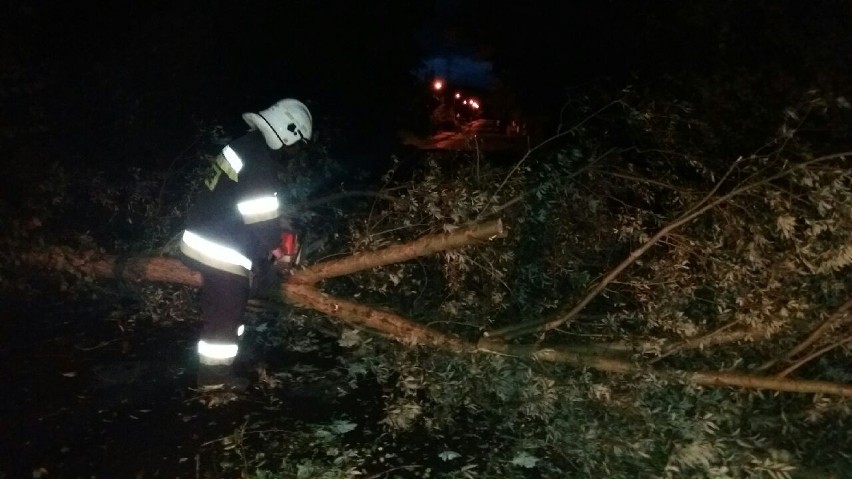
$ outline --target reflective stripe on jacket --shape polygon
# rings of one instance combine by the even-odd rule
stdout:
[[[242,201],[237,204],[237,210],[241,213],[243,220],[246,224],[250,224],[274,219],[280,216],[279,202],[276,194],[273,194]]]
[[[281,188],[282,167],[279,158],[280,153],[269,149],[260,131],[252,131],[227,145],[213,163],[211,176],[205,181],[207,188],[202,189],[188,215],[185,234],[181,246],[181,251],[190,258],[217,269],[241,275],[248,275],[252,263],[266,257],[278,244],[280,206],[278,192]]]

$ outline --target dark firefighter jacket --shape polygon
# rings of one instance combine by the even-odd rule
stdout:
[[[186,226],[180,246],[182,253],[191,259],[217,269],[248,277],[253,265],[266,260],[270,251],[277,246],[279,239],[279,201],[277,193],[281,189],[282,168],[277,157],[281,153],[268,149],[261,132],[254,130],[227,145],[217,157],[203,189],[188,215]]]

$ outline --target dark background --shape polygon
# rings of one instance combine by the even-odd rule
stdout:
[[[849,78],[852,24],[849,1],[667,1],[511,2],[435,0],[423,2],[383,1],[232,2],[218,1],[78,2],[24,1],[3,6],[0,87],[0,128],[5,160],[17,172],[53,161],[118,169],[131,165],[164,167],[196,140],[200,130],[220,123],[231,136],[245,131],[239,113],[262,109],[286,95],[303,99],[312,109],[319,138],[331,145],[334,155],[357,162],[388,155],[394,148],[398,129],[421,127],[427,114],[423,80],[411,74],[430,56],[456,53],[492,63],[498,103],[543,123],[550,122],[566,98],[587,85],[604,85],[614,91],[629,83],[653,88],[681,89],[670,93],[687,97],[694,92],[690,82],[714,79],[722,86],[747,76],[751,103],[779,102],[800,89]]]

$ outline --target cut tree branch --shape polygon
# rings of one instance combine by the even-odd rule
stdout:
[[[282,287],[282,294],[288,303],[301,307],[315,310],[359,328],[367,328],[409,346],[427,346],[456,353],[473,350],[472,346],[465,342],[403,317],[393,312],[379,309],[325,294],[311,285],[295,283],[284,283]]]
[[[822,348],[799,360],[776,375],[777,378],[784,378],[802,366],[834,349],[852,341],[852,336],[848,336],[837,341]]]
[[[480,351],[550,362],[563,363],[578,367],[586,367],[606,372],[622,374],[646,374],[681,383],[713,387],[733,387],[745,389],[766,390],[800,393],[819,393],[852,397],[852,384],[835,383],[824,381],[798,380],[764,376],[755,376],[721,372],[698,372],[645,368],[625,360],[585,354],[565,348],[543,348],[536,345],[512,345],[484,340],[480,341]]]
[[[811,332],[806,339],[790,350],[782,356],[769,361],[760,366],[757,370],[764,371],[769,369],[780,362],[788,362],[807,349],[825,335],[843,322],[852,309],[852,298],[850,298]]]
[[[634,353],[652,354],[659,351],[661,356],[666,356],[688,350],[699,349],[742,341],[752,342],[767,338],[766,328],[759,327],[733,331],[715,331],[700,337],[680,341],[668,340],[655,340],[623,341],[599,344],[598,349],[603,352],[619,354]],[[648,362],[652,365],[660,356]]]
[[[444,250],[454,249],[487,241],[500,237],[504,237],[506,233],[500,219],[460,229],[448,233],[425,236],[412,242],[394,245],[375,251],[356,252],[350,256],[341,259],[323,262],[298,271],[292,276],[291,281],[299,283],[312,284],[322,280],[409,260]]]
[[[609,373],[628,374],[649,374],[674,382],[714,387],[731,387],[805,393],[820,393],[852,397],[852,385],[836,383],[714,372],[695,372],[647,368],[625,360],[597,354],[589,354],[589,347],[543,348],[537,345],[510,345],[489,339],[480,340],[478,344],[473,344],[403,317],[392,311],[383,310],[325,294],[304,278],[299,281],[291,280],[281,284],[282,299],[298,307],[310,308],[343,321],[357,328],[364,328],[408,346],[424,346],[459,354],[485,353],[515,356],[520,358],[562,363],[578,367],[586,367]],[[96,252],[76,252],[63,248],[51,248],[22,255],[22,261],[31,266],[71,272],[77,275],[87,275],[136,281],[151,281],[170,282],[193,286],[202,286],[201,275],[188,268],[178,259],[162,258],[119,258]],[[309,280],[313,281],[346,273],[388,264],[390,258],[408,259],[450,247],[460,247],[504,233],[498,222],[482,229],[466,230],[456,234],[434,235],[409,243],[360,254],[357,261],[347,258],[325,262],[304,269]],[[402,254],[414,245],[419,245],[419,250]],[[444,237],[444,242],[439,241],[438,236]]]
[[[739,323],[739,320],[734,320],[723,325],[715,330],[700,337],[689,339],[669,347],[657,357],[649,361],[649,364],[653,364],[667,357],[686,349],[699,349],[705,347],[706,345],[713,344],[712,340],[716,337],[721,335],[725,331],[730,328]]]

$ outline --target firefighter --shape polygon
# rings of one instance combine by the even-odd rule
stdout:
[[[301,143],[309,141],[312,133],[312,117],[307,107],[298,100],[287,98],[258,113],[246,113],[241,115],[250,128],[248,133],[226,145],[214,161],[205,185],[188,215],[180,246],[183,260],[202,274],[201,305],[203,328],[197,347],[199,362],[197,385],[202,390],[245,389],[249,381],[234,374],[233,366],[239,350],[238,338],[243,334],[242,316],[250,295],[274,283],[278,271],[291,267],[297,255],[296,235],[286,229],[286,221],[281,220],[278,192],[282,185],[283,160]]]

